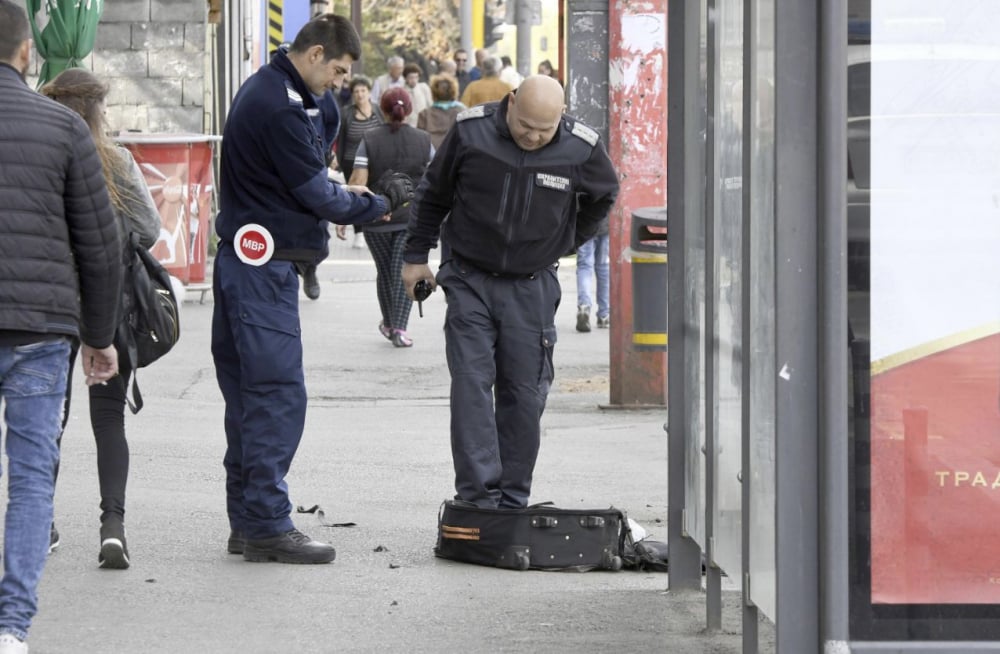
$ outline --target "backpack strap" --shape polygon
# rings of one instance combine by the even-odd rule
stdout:
[[[134,267],[141,264],[138,259],[138,249],[142,247],[139,243],[139,236],[133,232],[129,236],[129,261],[125,269],[126,276],[125,284],[129,294],[129,306],[119,325],[118,332],[125,351],[128,357],[131,369],[131,377],[125,393],[126,402],[133,415],[137,414],[145,405],[137,382],[138,362],[138,351],[134,335],[129,325],[129,315],[136,302],[135,298],[130,296],[133,292],[132,279]]]

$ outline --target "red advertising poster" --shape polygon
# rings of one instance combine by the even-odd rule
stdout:
[[[1000,2],[931,3],[890,0],[872,4],[871,78],[870,139],[871,148],[870,243],[870,394],[871,603],[875,604],[1000,604],[1000,44],[985,26],[1000,22]]]
[[[191,135],[130,134],[119,138],[120,142],[132,152],[143,173],[161,217],[161,228],[159,240],[150,250],[170,273],[186,284],[205,281],[208,237],[211,218],[214,181],[212,162],[214,137]]]
[[[874,603],[908,604],[943,603],[1000,603],[1000,407],[1000,335],[969,334],[952,342],[943,341],[930,351],[915,354],[914,358],[881,371],[873,370],[871,382],[871,443],[872,599]]]

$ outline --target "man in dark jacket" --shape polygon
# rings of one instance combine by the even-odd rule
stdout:
[[[28,89],[23,77],[30,60],[30,30],[25,10],[10,0],[0,0],[0,147],[0,391],[5,407],[5,448],[8,455],[8,494],[3,553],[4,571],[0,586],[0,652],[27,652],[26,636],[37,609],[37,588],[48,551],[61,421],[71,350],[82,340],[81,357],[88,384],[105,382],[117,374],[117,356],[112,342],[118,318],[117,309],[121,278],[119,237],[96,150],[87,126],[77,114]]]
[[[592,237],[611,208],[619,190],[617,175],[596,131],[563,114],[563,89],[555,79],[534,75],[499,103],[480,105],[460,114],[419,184],[413,204],[402,277],[411,296],[418,280],[435,284],[426,260],[439,235],[444,248],[437,282],[444,288],[448,303],[445,321],[446,350],[451,377],[451,436],[457,498],[489,509],[526,507],[539,444],[540,420],[553,375],[552,356],[556,340],[555,313],[562,294],[555,268],[559,258]]]
[[[410,188],[392,187],[377,196],[363,187],[345,189],[328,181],[324,149],[326,142],[311,114],[317,109],[316,100],[349,72],[352,62],[360,57],[360,40],[350,21],[342,17],[326,13],[303,26],[287,53],[279,49],[272,60],[246,81],[233,101],[225,126],[221,157],[220,210],[215,227],[221,243],[215,260],[212,350],[218,380],[225,402],[227,512],[231,528],[228,551],[242,554],[245,560],[297,563],[328,563],[336,557],[332,546],[314,541],[294,528],[285,478],[302,436],[306,406],[296,264],[320,262],[328,253],[328,223],[349,224],[379,220],[408,198]]]

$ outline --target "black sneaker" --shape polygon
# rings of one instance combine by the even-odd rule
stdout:
[[[603,317],[597,316],[597,327],[600,329],[608,329],[610,326],[610,316]]]
[[[579,305],[578,310],[576,328],[578,332],[586,333],[591,331],[590,318],[590,307],[585,305]]]
[[[230,533],[227,544],[227,551],[231,554],[243,554],[245,549],[246,541],[244,533],[241,531],[233,529]]]
[[[304,266],[302,271],[303,279],[303,289],[305,294],[309,299],[314,300],[319,298],[321,293],[321,288],[317,276],[317,265],[308,264]]]
[[[100,530],[101,544],[99,556],[99,567],[106,569],[128,569],[130,564],[122,515],[110,514],[102,522]]]
[[[48,553],[51,554],[59,547],[60,543],[60,535],[53,522],[50,528],[50,543],[48,549]]]
[[[315,564],[332,562],[335,558],[335,549],[330,545],[312,540],[310,537],[295,529],[286,532],[270,538],[262,539],[247,539],[243,554],[244,560],[254,562],[272,562],[300,564]]]

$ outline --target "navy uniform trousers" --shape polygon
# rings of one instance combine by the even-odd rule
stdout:
[[[298,307],[299,282],[294,264],[287,261],[272,261],[259,267],[241,263],[230,244],[220,244],[214,267],[213,296],[212,351],[218,383],[225,401],[224,423],[227,441],[225,458],[227,507],[231,528],[244,532],[247,539],[261,539],[292,529],[291,508],[285,478],[302,436],[307,399],[304,381],[301,334]]]
[[[445,327],[447,359],[451,376],[451,439],[457,498],[488,508],[519,508],[527,505],[540,439],[540,421],[554,374],[552,355],[556,340],[555,313],[562,295],[555,266],[529,276],[503,277],[471,267],[460,259],[452,259],[442,266],[436,279],[445,291],[447,302]]]

